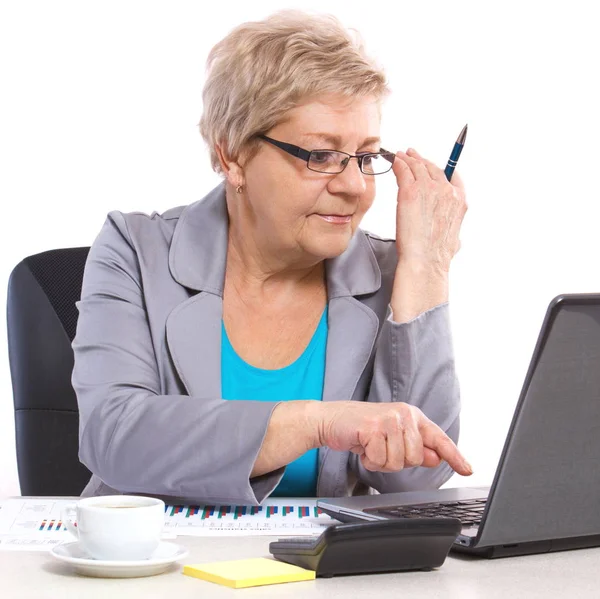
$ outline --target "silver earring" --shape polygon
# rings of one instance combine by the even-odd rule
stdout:
[[[236,192],[239,194],[241,194],[243,189],[242,185],[238,185],[236,188]]]

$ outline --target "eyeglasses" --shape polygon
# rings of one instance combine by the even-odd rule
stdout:
[[[306,161],[308,169],[321,173],[332,174],[338,174],[344,171],[351,158],[356,158],[362,173],[369,175],[376,175],[390,171],[396,155],[383,149],[379,152],[371,152],[354,155],[335,150],[321,149],[309,151],[288,143],[282,142],[260,134],[258,137],[302,160]]]

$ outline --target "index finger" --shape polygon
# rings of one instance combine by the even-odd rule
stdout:
[[[411,156],[414,156],[421,160],[425,166],[432,180],[448,182],[443,170],[439,168],[436,164],[431,161],[424,158],[412,147],[409,151]]]
[[[440,458],[444,460],[458,473],[465,476],[472,474],[472,468],[458,449],[453,441],[444,432],[441,428],[431,421],[425,418],[419,424],[419,429],[423,442],[424,446],[434,450]]]
[[[396,178],[399,187],[403,184],[410,184],[415,182],[415,178],[408,164],[404,157],[407,155],[400,151],[395,154],[395,158],[392,164],[392,168]]]

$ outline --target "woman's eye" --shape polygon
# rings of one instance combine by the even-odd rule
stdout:
[[[311,156],[311,160],[317,163],[323,164],[325,163],[332,162],[333,158],[332,153],[328,152],[313,152]]]

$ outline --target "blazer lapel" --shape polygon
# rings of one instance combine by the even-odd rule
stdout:
[[[210,293],[199,293],[177,306],[168,317],[166,325],[168,346],[175,367],[189,395],[202,398],[221,398],[221,335],[222,301],[220,297]]]
[[[379,329],[379,320],[374,311],[355,298],[355,296],[373,293],[381,287],[381,273],[374,254],[364,233],[359,229],[353,237],[347,249],[342,255],[326,262],[327,292],[329,307],[328,336],[326,358],[326,371],[323,395],[323,401],[351,400],[358,381],[369,361]]]
[[[376,314],[369,308],[354,298],[336,298],[329,302],[328,334],[326,356],[326,369],[323,393],[323,401],[348,401],[352,399],[358,382],[370,359],[379,328],[379,320]]]
[[[203,199],[188,206],[182,212],[174,232],[169,255],[169,266],[173,277],[180,285],[199,292],[175,307],[169,315],[166,325],[169,350],[176,369],[189,394],[198,397],[221,397],[221,339],[222,301],[227,250],[228,218],[225,197],[225,186],[222,182]]]

